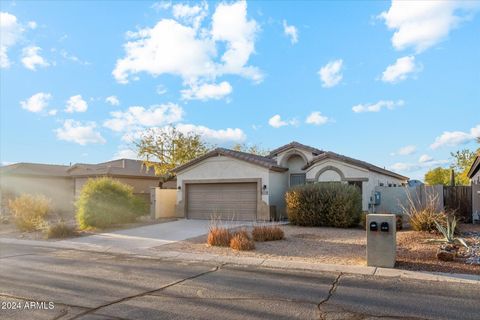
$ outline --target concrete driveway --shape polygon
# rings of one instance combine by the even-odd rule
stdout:
[[[139,253],[150,248],[199,236],[207,233],[210,222],[209,220],[189,220],[184,219],[180,220],[135,228],[99,234],[72,239],[59,241],[60,244],[66,247],[74,247],[80,249],[83,247],[102,249],[106,251],[120,253]]]

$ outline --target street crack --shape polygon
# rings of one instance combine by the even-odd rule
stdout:
[[[325,320],[325,315],[323,311],[322,310],[322,305],[328,302],[335,292],[336,290],[341,277],[343,276],[343,273],[340,273],[335,279],[332,284],[329,290],[327,297],[321,301],[317,304],[317,307],[320,313],[320,318],[321,320]]]
[[[115,304],[124,302],[132,299],[149,295],[158,291],[164,290],[166,289],[182,283],[186,281],[200,277],[207,274],[215,272],[222,268],[225,265],[223,264],[215,267],[214,268],[198,274],[175,281],[159,288],[154,289],[143,292],[133,295],[125,297],[109,302],[76,315],[69,320],[74,320],[104,308]]]

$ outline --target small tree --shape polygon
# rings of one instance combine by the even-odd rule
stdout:
[[[171,176],[171,170],[178,166],[186,163],[208,152],[209,148],[206,143],[202,140],[200,135],[192,132],[186,133],[181,132],[173,126],[161,129],[151,129],[145,132],[139,140],[134,142],[139,156],[144,160],[145,165],[149,168],[153,167],[156,174],[160,176],[163,181],[167,181]]]
[[[451,155],[454,159],[454,167],[458,173],[456,176],[456,184],[463,185],[469,185],[470,181],[468,177],[468,172],[476,157],[476,152],[467,149],[463,149],[454,153],[452,151]]]
[[[245,152],[257,155],[263,156],[267,156],[270,152],[269,150],[265,149],[258,145],[252,145],[248,146],[245,144],[236,143],[232,148],[233,150],[238,151]]]
[[[425,175],[425,183],[429,185],[449,185],[450,181],[451,169],[447,169],[439,167],[438,167],[428,171]]]

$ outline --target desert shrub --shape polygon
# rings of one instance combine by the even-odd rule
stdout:
[[[255,249],[255,245],[253,240],[249,237],[248,233],[246,231],[244,232],[238,232],[234,234],[230,241],[230,247],[235,250],[244,251],[252,250]]]
[[[71,226],[68,225],[63,222],[58,223],[51,225],[49,225],[46,229],[45,234],[48,239],[55,238],[65,238],[77,235],[75,227]]]
[[[259,242],[280,240],[284,239],[284,231],[278,226],[255,226],[252,231],[252,235],[254,240]]]
[[[362,200],[360,190],[354,186],[341,183],[330,182],[305,185],[293,188],[286,193],[286,199],[287,213],[289,220],[292,224],[304,226],[326,226],[343,228],[357,226],[360,220],[362,209]]]
[[[51,200],[42,195],[36,195],[24,194],[12,200],[9,201],[9,208],[12,214],[14,222],[21,231],[32,231],[40,229],[44,225],[46,216],[51,212],[52,205],[51,204]]]
[[[140,199],[134,196],[132,187],[110,178],[98,178],[96,179],[89,179],[85,184],[82,189],[79,197],[75,204],[77,209],[76,217],[79,227],[83,229],[90,228],[103,228],[117,224],[132,222],[145,210]]]
[[[243,229],[238,230],[234,232],[232,237],[236,235],[241,235],[243,237],[247,237],[245,238],[251,239],[251,237],[247,230],[242,228]]]
[[[216,226],[217,225],[214,225],[210,227],[209,232],[207,238],[207,244],[211,246],[222,246],[227,247],[230,245],[230,241],[232,237],[232,236],[228,228]]]
[[[410,226],[416,231],[421,231],[436,232],[437,230],[436,222],[443,226],[446,225],[446,216],[445,212],[437,210],[438,193],[426,193],[426,198],[424,202],[419,199],[415,199],[414,195],[407,191],[407,201],[406,205],[402,205],[403,212],[409,219]],[[418,193],[416,197],[419,197]]]

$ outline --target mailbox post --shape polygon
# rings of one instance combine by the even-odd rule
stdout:
[[[368,214],[367,217],[366,231],[367,235],[367,265],[370,266],[392,268],[394,267],[396,258],[396,218],[394,214]]]

